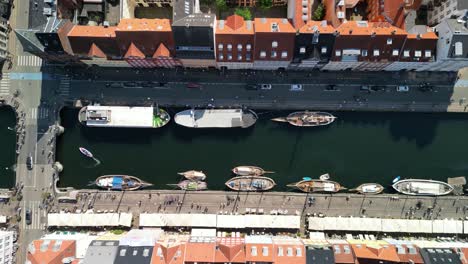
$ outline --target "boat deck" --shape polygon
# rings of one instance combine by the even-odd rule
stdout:
[[[247,127],[253,125],[256,121],[256,117],[250,112],[244,112],[240,109],[198,109],[196,110],[186,110],[181,112],[176,115],[175,120],[178,124],[189,127],[227,127],[225,128],[234,127]]]
[[[84,120],[83,120],[87,126],[102,127],[153,127],[154,123],[154,118],[153,107],[136,107],[114,106],[87,106],[86,111],[86,116]],[[97,120],[93,118],[90,118],[92,114],[99,113],[103,113],[107,113],[107,116],[102,120]]]

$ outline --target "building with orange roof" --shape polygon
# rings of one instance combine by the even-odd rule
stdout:
[[[257,5],[257,0],[228,0],[226,1],[228,5],[233,5],[247,7],[252,7]],[[272,0],[272,6],[283,6],[287,4],[289,2],[286,0]]]
[[[387,22],[394,26],[405,29],[405,0],[390,0],[392,1],[384,0],[367,0],[367,8],[368,14],[367,19],[371,22]]]
[[[219,68],[236,69],[246,69],[254,67],[253,66],[254,36],[254,25],[253,21],[245,21],[241,16],[235,15],[231,15],[225,20],[221,20],[217,21],[215,43],[217,64]]]
[[[326,65],[324,69],[331,70],[343,70],[348,69],[359,70],[378,71],[383,69],[395,61],[398,61],[401,50],[405,42],[407,36],[407,32],[399,28],[392,26],[388,23],[384,22],[375,23],[364,21],[348,21],[337,28],[337,34],[332,55],[331,56],[331,62]]]
[[[329,62],[335,42],[335,29],[325,20],[323,21],[308,21],[305,25],[300,28],[298,33],[295,38],[294,57],[290,67],[309,68],[320,68]]]
[[[355,262],[355,257],[350,244],[345,240],[328,240],[333,250],[335,261],[335,263],[340,264],[354,264]]]
[[[35,240],[28,246],[27,259],[28,263],[33,264],[41,264],[45,263],[50,264],[58,264],[69,263],[75,259],[76,247],[76,242],[73,240]]]
[[[153,249],[153,253],[151,261],[151,264],[184,264],[184,259],[186,248],[186,244],[188,237],[180,235],[166,235],[161,237],[156,244]]]
[[[311,4],[309,0],[289,0],[288,3],[288,9],[287,11],[288,15],[288,19],[292,20],[292,22],[293,26],[297,29],[299,29],[303,26],[309,21],[311,20]]]
[[[261,263],[274,263],[275,258],[275,254],[274,249],[272,238],[269,236],[245,236],[245,240],[246,264]]]
[[[243,238],[237,237],[218,237],[216,240],[215,263],[246,263],[246,256],[244,244],[245,242]]]
[[[192,236],[189,240],[186,245],[186,249],[184,259],[184,263],[190,264],[201,263],[214,263],[215,261],[216,241],[216,237],[202,237]]]
[[[300,239],[291,237],[281,236],[273,236],[272,239],[273,243],[274,255],[274,264],[289,264],[287,263],[306,264],[306,251],[304,245]]]
[[[282,68],[286,69],[292,59],[294,50],[294,43],[296,31],[287,19],[271,18],[255,18],[255,24],[254,69],[277,69]]]
[[[400,261],[394,245],[388,244],[375,243],[369,244],[365,244],[366,241],[362,241],[362,243],[351,244],[354,254],[356,258],[356,264],[371,264],[375,263],[376,264],[384,262],[387,263],[399,263]]]

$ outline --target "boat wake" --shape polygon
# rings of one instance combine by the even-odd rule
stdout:
[[[98,159],[94,157],[89,160],[89,161],[82,165],[86,168],[94,168],[100,165],[102,162]]]
[[[7,129],[11,131],[14,131],[14,128],[8,126]]]
[[[101,161],[98,159],[94,157],[92,158],[95,162],[95,167],[101,164]]]

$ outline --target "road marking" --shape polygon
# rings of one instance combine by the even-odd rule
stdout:
[[[33,55],[21,55],[17,57],[17,65],[20,66],[34,67],[38,67],[42,66],[42,62],[43,62],[41,58]]]
[[[8,95],[10,92],[10,78],[9,73],[3,73],[3,76],[0,82],[0,95]]]
[[[32,201],[24,202],[23,207],[23,229],[32,230],[38,229],[42,229],[45,227],[45,223],[41,223],[41,217],[45,217],[45,211],[39,208],[41,201],[36,201]],[[30,209],[31,211],[31,224],[29,225],[26,224],[26,209]]]
[[[38,108],[31,108],[27,115],[28,118],[33,119],[37,119],[38,112]]]
[[[68,96],[70,92],[70,85],[71,81],[70,78],[65,76],[60,79],[59,90],[59,95],[64,96]]]
[[[49,110],[50,109],[41,107],[39,109],[39,115],[38,119],[46,119],[48,118],[48,114]]]

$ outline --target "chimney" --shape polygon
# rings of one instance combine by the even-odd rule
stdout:
[[[393,35],[397,34],[396,33],[396,30],[394,30],[390,33]]]
[[[371,37],[375,37],[376,36],[376,32],[372,32]]]
[[[419,41],[421,38],[421,34],[417,34],[416,37]]]
[[[349,34],[352,34],[353,32],[353,30],[351,28],[349,31]]]

